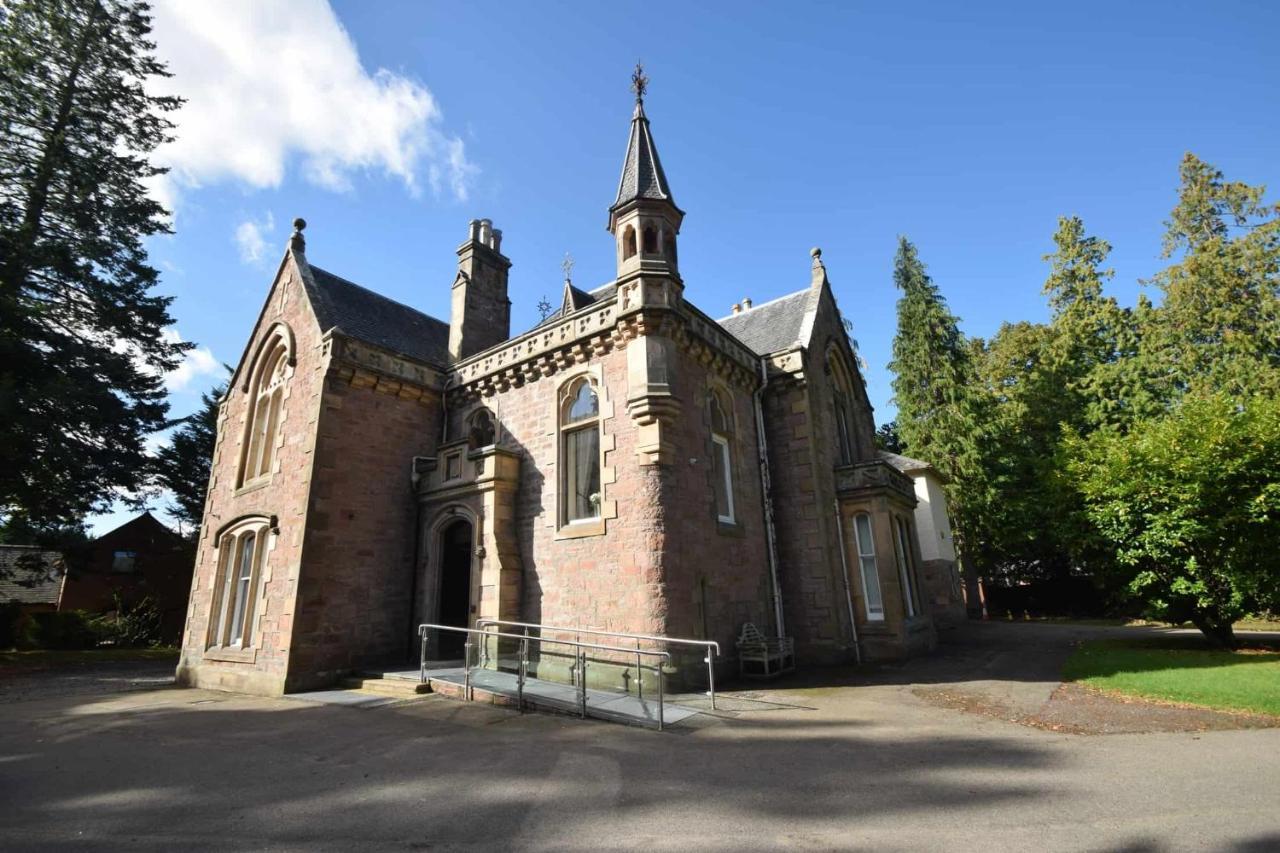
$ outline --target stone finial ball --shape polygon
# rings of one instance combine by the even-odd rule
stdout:
[[[812,248],[810,253],[812,257],[816,259],[821,257],[822,251],[819,247]]]
[[[305,229],[307,225],[305,219],[299,217],[294,219],[293,224],[294,227],[297,231],[301,231]]]

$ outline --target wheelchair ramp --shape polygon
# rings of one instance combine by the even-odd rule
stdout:
[[[586,693],[586,716],[620,723],[657,727],[659,720],[657,697],[639,699],[635,696],[587,688]],[[523,694],[525,709],[574,715],[582,713],[579,688],[567,684],[526,677]],[[471,687],[475,698],[515,708],[519,695],[518,676],[513,673],[475,667],[471,671]],[[427,669],[426,675],[431,691],[463,699],[466,674],[462,667]],[[699,710],[666,701],[661,712],[664,725],[674,724],[700,713]],[[418,681],[419,671],[383,673],[384,678]]]

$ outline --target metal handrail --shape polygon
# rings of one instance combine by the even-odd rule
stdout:
[[[529,635],[527,630],[522,634],[490,631],[479,628],[469,628],[429,623],[419,624],[418,632],[421,638],[420,681],[426,682],[426,667],[429,631],[436,630],[451,631],[468,635],[464,644],[464,696],[468,701],[474,698],[471,683],[471,635],[476,634],[486,637],[507,638],[520,640],[520,663],[518,675],[518,708],[522,713],[524,709],[523,695],[528,665],[528,645],[530,641],[547,644],[570,646],[577,649],[575,665],[579,683],[579,702],[580,716],[586,717],[586,668],[588,661],[584,653],[586,649],[635,654],[638,662],[641,655],[669,661],[671,656],[669,652],[651,651],[577,641],[548,639]],[[658,693],[658,730],[664,730],[664,699],[663,670],[661,662],[651,668],[657,673]]]
[[[639,641],[648,641],[704,647],[708,650],[704,660],[708,667],[709,693],[712,709],[716,710],[714,671],[714,657],[720,656],[720,644],[716,641],[700,640],[606,630],[548,625],[490,618],[476,620],[477,629],[492,625],[510,627],[533,628],[561,633],[568,633],[618,637],[637,640],[635,652],[639,652]],[[637,697],[642,698],[641,678],[637,677]],[[640,670],[639,659],[637,655],[637,675]]]

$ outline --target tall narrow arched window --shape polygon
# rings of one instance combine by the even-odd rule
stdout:
[[[735,522],[735,514],[733,488],[733,468],[732,461],[733,421],[730,408],[721,392],[711,391],[708,401],[711,427],[713,488],[717,518],[720,522],[731,523]]]
[[[590,378],[583,376],[569,383],[560,397],[560,425],[561,475],[560,485],[561,524],[568,524],[599,519],[601,511],[600,409],[597,392]]]
[[[909,522],[895,515],[893,519],[895,530],[895,553],[897,558],[905,615],[910,619],[919,613],[918,595],[915,580],[915,571],[914,554],[911,548],[911,528]]]
[[[257,599],[257,589],[269,531],[269,522],[261,517],[233,525],[218,540],[218,571],[214,586],[215,599],[211,611],[209,646],[233,649],[250,647],[254,631],[254,612]]]
[[[658,250],[658,238],[656,229],[652,226],[646,226],[643,230],[643,252],[646,254],[657,254]]]
[[[238,484],[243,486],[268,477],[271,473],[279,440],[285,384],[290,372],[291,353],[287,335],[276,332],[261,349],[251,372],[247,390],[249,399]]]
[[[634,226],[629,225],[624,229],[622,241],[622,255],[624,260],[632,257],[636,254],[637,248],[637,243],[636,232]]]
[[[829,373],[831,377],[833,414],[840,464],[849,464],[855,461],[855,445],[853,440],[852,387],[849,376],[841,358],[833,351],[828,357]]]
[[[862,581],[867,620],[880,621],[884,619],[883,600],[877,566],[871,516],[866,513],[859,513],[853,517],[855,540],[858,553],[859,568]]]

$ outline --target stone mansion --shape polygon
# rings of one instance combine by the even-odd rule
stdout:
[[[512,334],[503,235],[487,220],[472,221],[458,256],[448,323],[391,300],[312,264],[299,219],[223,401],[178,674],[189,685],[272,695],[324,686],[355,670],[410,659],[421,621],[466,626],[487,618],[718,640],[729,661],[744,622],[771,636],[793,636],[799,665],[902,656],[936,643],[935,619],[962,612],[939,477],[925,463],[876,452],[872,408],[819,250],[813,249],[807,287],[758,305],[746,300],[718,320],[696,307],[697,283],[682,280],[677,243],[684,213],[676,204],[647,120],[640,91],[608,227],[616,248],[616,279],[587,291],[566,281],[560,305],[535,328]]]

